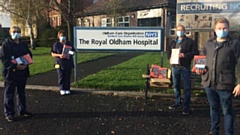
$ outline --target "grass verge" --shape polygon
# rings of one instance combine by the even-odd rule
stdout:
[[[158,52],[149,52],[134,58],[115,66],[111,67],[108,68],[97,73],[93,75],[90,75],[79,81],[73,84],[74,87],[83,88],[87,88],[103,90],[109,90],[128,91],[143,91],[145,87],[145,79],[142,78],[142,74],[144,74],[148,71],[146,69],[148,63],[150,67],[152,63],[153,64],[160,65],[160,53]],[[150,88],[149,91],[154,92],[158,92],[172,94],[174,93],[172,88],[167,89],[165,88]],[[166,53],[164,53],[163,62],[164,67],[170,68],[170,65],[168,60],[167,59]],[[201,90],[195,90],[191,93],[194,95],[199,96],[205,95],[205,92]]]
[[[54,59],[50,54],[50,48],[48,47],[38,47],[34,50],[32,50],[33,56],[33,63],[34,64],[30,65],[30,74],[31,76],[46,72],[53,70],[54,70]],[[97,59],[103,57],[109,56],[115,54],[113,53],[93,53],[79,52],[78,54],[77,63],[85,62],[90,60]],[[0,73],[0,80],[4,80],[2,78],[2,73]],[[2,64],[0,64],[0,68],[2,68]]]
[[[159,65],[160,63],[160,53],[158,52],[149,52],[122,63],[118,65],[111,67],[101,71],[94,75],[87,76],[87,77],[79,81],[74,84],[75,87],[87,88],[91,88],[109,90],[118,90],[122,91],[129,90],[127,91],[136,90],[143,90],[144,86],[144,79],[142,78],[142,74],[146,73],[146,65],[149,64],[154,64]],[[164,64],[162,64],[166,67],[170,66],[165,53],[164,56]]]

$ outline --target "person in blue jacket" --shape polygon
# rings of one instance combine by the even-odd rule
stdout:
[[[32,54],[28,47],[27,43],[26,43],[20,39],[21,33],[21,29],[17,26],[12,26],[9,31],[10,35],[10,37],[6,39],[5,40],[2,44],[2,46],[0,50],[0,58],[2,62],[2,74],[4,81],[4,113],[5,117],[8,122],[12,122],[16,119],[14,119],[15,114],[14,105],[14,100],[15,90],[17,87],[17,92],[16,92],[18,115],[23,116],[27,117],[32,116],[32,114],[26,110],[26,103],[25,88],[29,74],[29,69],[28,65],[19,64],[14,62],[13,61],[17,58],[22,56],[26,54],[29,54],[32,58]]]
[[[74,69],[73,55],[75,51],[75,49],[71,42],[66,40],[66,33],[64,30],[60,30],[58,33],[57,38],[60,40],[56,42],[52,45],[51,52],[52,57],[54,57],[55,61],[54,65],[57,71],[58,75],[58,82],[60,90],[60,94],[63,95],[70,94],[70,82],[72,70],[73,67]]]

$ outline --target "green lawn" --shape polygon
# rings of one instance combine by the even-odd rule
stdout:
[[[161,56],[159,52],[149,52],[134,58],[127,61],[101,71],[93,75],[90,75],[79,81],[73,84],[74,87],[83,88],[90,88],[104,90],[110,90],[129,91],[143,91],[145,87],[145,79],[142,78],[142,74],[146,74],[147,70],[147,65],[148,63],[150,67],[153,64],[160,65],[160,60]],[[149,91],[155,91],[163,93],[173,94],[174,93],[172,88],[167,89],[155,88],[150,88]],[[166,53],[164,53],[163,60],[163,67],[171,68],[170,67],[169,61],[167,58]],[[205,95],[205,92],[201,90],[196,90],[192,91],[193,96],[194,95],[199,96]]]
[[[31,76],[42,73],[49,71],[54,70],[54,65],[53,67],[54,62],[54,58],[51,56],[50,52],[50,48],[46,47],[39,47],[34,50],[32,50],[33,56],[33,63],[34,64],[30,65],[30,74]],[[79,63],[84,62],[106,56],[112,55],[115,53],[91,53],[79,52],[78,55],[77,62]],[[0,75],[0,80],[2,80],[2,75],[1,77]],[[2,66],[2,64],[0,64],[0,69]],[[1,71],[0,74],[1,75]]]
[[[34,50],[32,50],[33,55],[39,55],[48,54],[49,56],[50,52],[50,48],[48,47],[38,47]]]
[[[54,70],[54,61],[53,57],[52,57],[49,52],[49,54],[41,55],[35,55],[33,56],[33,60],[34,64],[30,65],[30,70],[31,76],[34,75],[41,73],[43,73],[49,71]],[[78,55],[77,62],[79,63],[102,57],[109,56],[107,55],[111,55],[114,53],[78,53]]]
[[[144,80],[141,75],[146,73],[146,65],[149,64],[149,65],[153,64],[160,65],[160,53],[158,52],[149,52],[134,58],[128,61],[124,62],[120,64],[101,71],[96,74],[88,76],[80,81],[77,82],[73,85],[76,87],[87,88],[91,88],[109,90],[122,90],[122,91],[126,90],[130,91],[135,90],[143,90],[144,86]],[[166,57],[166,54],[164,54],[164,67],[170,67],[169,62]]]

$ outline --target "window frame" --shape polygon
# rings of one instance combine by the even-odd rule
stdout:
[[[108,17],[104,18],[102,18],[101,21],[101,27],[112,27],[112,19]],[[104,23],[106,24],[103,24],[103,22],[104,20],[105,22]]]
[[[130,16],[128,15],[129,16],[124,16],[118,17],[118,22],[118,27],[129,27],[130,25]],[[122,19],[122,21],[119,20],[120,19]],[[126,19],[127,17],[127,21]]]
[[[170,24],[169,28],[170,26],[169,32],[169,36],[175,36],[176,34],[176,16],[171,16],[170,19]]]

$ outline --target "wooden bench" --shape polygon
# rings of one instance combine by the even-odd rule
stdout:
[[[144,88],[145,96],[145,105],[147,105],[147,100],[149,88],[152,87],[164,89],[173,89],[171,80],[170,79],[166,79],[152,78],[150,75],[150,68],[148,64],[147,66],[147,70],[146,74],[142,74],[142,78],[145,78],[146,79],[145,84],[145,90]],[[201,76],[194,73],[191,73],[191,89],[194,90],[204,90],[204,89],[201,85]],[[182,85],[181,88],[183,88]]]

